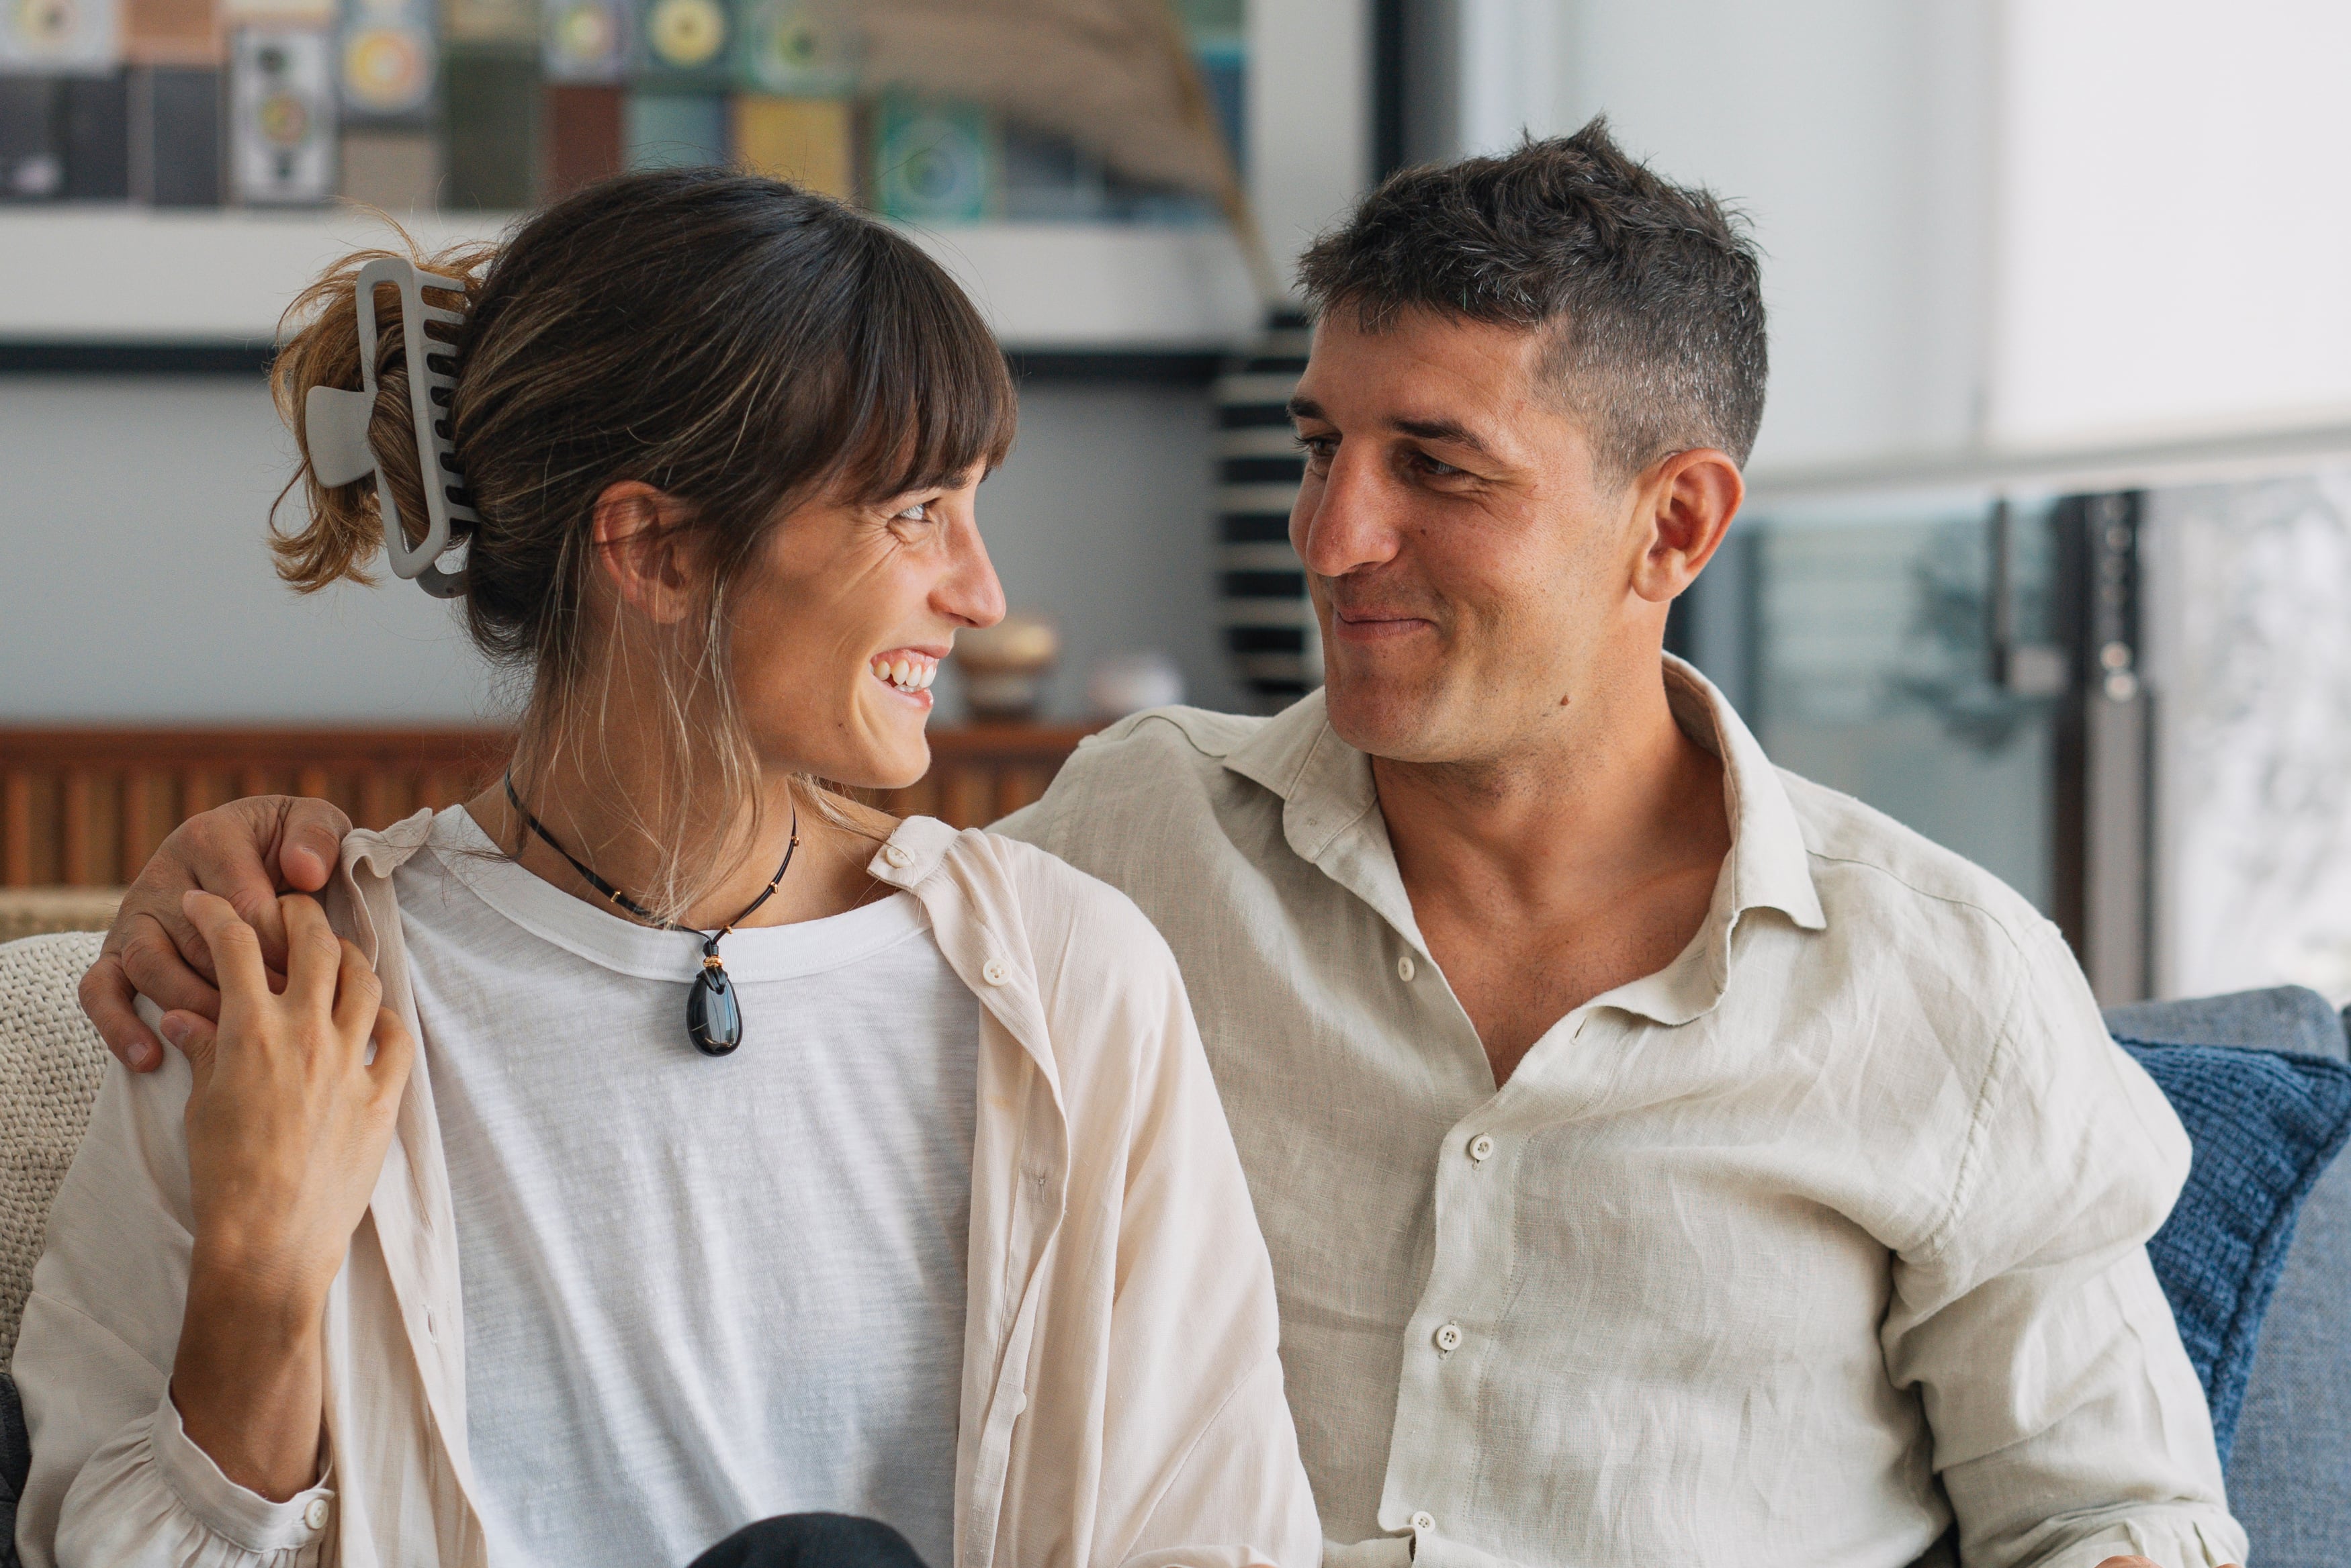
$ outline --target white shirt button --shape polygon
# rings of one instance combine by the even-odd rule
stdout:
[[[1001,986],[1008,981],[1010,972],[1008,967],[1000,960],[989,959],[982,966],[982,975],[987,983],[992,986]]]
[[[307,1504],[303,1513],[303,1519],[306,1525],[313,1531],[323,1531],[329,1523],[331,1511],[329,1501],[322,1497],[314,1497]]]
[[[1415,961],[1410,953],[1400,955],[1397,961],[1396,971],[1400,980],[1408,983],[1414,980],[1416,971]]]
[[[1468,1147],[1468,1154],[1474,1163],[1481,1163],[1494,1153],[1495,1141],[1490,1136],[1480,1134],[1472,1138]]]
[[[1463,1339],[1463,1332],[1457,1323],[1447,1322],[1435,1332],[1434,1342],[1440,1352],[1449,1354],[1459,1346]]]
[[[428,1339],[437,1343],[437,1321],[432,1309],[426,1308],[423,1314],[425,1330]]]
[[[1416,1532],[1433,1532],[1436,1528],[1436,1521],[1433,1515],[1425,1511],[1414,1512],[1409,1521],[1411,1528]]]
[[[884,860],[893,867],[903,868],[911,863],[912,856],[908,850],[894,842],[884,844],[881,853]]]

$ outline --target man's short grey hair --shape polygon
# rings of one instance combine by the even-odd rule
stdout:
[[[1706,190],[1673,185],[1623,152],[1598,117],[1571,136],[1526,141],[1509,154],[1402,170],[1379,185],[1344,223],[1322,235],[1301,260],[1300,278],[1315,314],[1351,309],[1364,331],[1381,331],[1406,309],[1557,335],[1548,365],[1569,407],[1592,432],[1599,469],[1626,479],[1671,452],[1715,446],[1744,464],[1761,419],[1769,365],[1760,261],[1743,220]]]

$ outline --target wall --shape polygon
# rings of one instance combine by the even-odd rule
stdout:
[[[217,721],[466,722],[496,711],[493,686],[442,607],[406,585],[339,589],[298,601],[275,583],[261,546],[263,518],[288,462],[286,441],[259,383],[230,379],[0,378],[0,721],[208,722]],[[1014,606],[1047,610],[1065,630],[1066,656],[1049,694],[1056,715],[1080,714],[1086,670],[1108,652],[1155,646],[1176,657],[1196,702],[1230,709],[1242,701],[1225,667],[1212,602],[1211,452],[1206,389],[1160,384],[1060,382],[1026,389],[1019,449],[981,493],[982,523]],[[1249,0],[1251,191],[1279,267],[1361,191],[1369,162],[1368,0]],[[941,682],[943,718],[960,709],[952,680]]]
[[[2351,47],[2351,10],[2335,0],[2245,0],[2220,8],[2193,0],[2033,0],[2007,8],[2004,115],[2010,149],[1995,226],[2002,259],[1991,434],[2003,444],[2048,447],[2351,420],[2351,302],[2341,259],[2351,247],[2351,208],[2334,194],[2351,151],[2351,100],[2341,82]]]
[[[406,584],[338,588],[301,600],[276,583],[262,545],[264,516],[288,465],[287,441],[257,379],[0,378],[0,722],[470,722],[496,712],[496,692],[448,610]],[[1211,603],[1210,456],[1205,397],[1187,387],[1057,384],[1027,389],[1019,449],[981,491],[981,521],[1013,605],[1047,609],[1066,630],[1068,654],[1050,696],[1057,713],[1081,712],[1084,671],[1106,652],[1151,645],[1176,656],[1197,701],[1230,708],[1238,700],[1222,664]],[[945,718],[960,704],[946,680]]]
[[[1674,180],[1708,186],[1744,213],[1763,252],[1774,361],[1770,402],[1754,461],[1758,473],[1955,453],[1974,444],[1982,431],[1992,252],[1985,232],[1995,160],[1997,8],[1976,0],[1783,0],[1768,7],[1740,0],[1406,0],[1406,155],[1417,161],[1505,149],[1522,132],[1563,133],[1605,113],[1620,143]]]
[[[1246,0],[1249,63],[1247,99],[1249,193],[1275,269],[1286,284],[1291,264],[1315,234],[1343,213],[1362,189],[1370,171],[1370,0]]]
[[[2324,198],[2351,151],[2351,102],[2336,83],[2351,38],[2351,12],[2335,0],[2255,0],[2219,9],[2194,0],[1558,0],[1557,99],[1545,130],[1565,130],[1605,110],[1624,142],[1673,177],[1704,182],[1746,208],[1765,253],[1775,360],[1771,406],[1755,461],[1760,478],[1802,470],[2092,448],[2351,422],[2351,301],[2335,262],[2351,244],[2351,207]],[[1492,105],[1532,102],[1525,55],[1477,66],[1479,26],[1540,0],[1423,0],[1461,19],[1460,147],[1493,145]],[[1519,26],[1532,49],[1552,28]]]
[[[1981,228],[1992,170],[1992,6],[1971,0],[1785,0],[1769,6],[1722,0],[1562,0],[1559,94],[1550,130],[1569,130],[1604,111],[1623,143],[1674,179],[1705,184],[1744,210],[1764,253],[1773,361],[1770,402],[1754,460],[1757,472],[1959,450],[1974,441],[1980,427],[1990,275]]]

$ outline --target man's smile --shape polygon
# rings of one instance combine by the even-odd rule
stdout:
[[[1436,629],[1436,624],[1431,618],[1413,615],[1401,607],[1344,605],[1332,601],[1331,634],[1334,639],[1360,643],[1376,642]]]

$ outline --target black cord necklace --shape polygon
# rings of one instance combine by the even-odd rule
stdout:
[[[687,1033],[694,1046],[706,1056],[723,1056],[736,1050],[742,1039],[742,1013],[718,951],[721,940],[768,900],[788,871],[799,844],[796,804],[793,811],[791,835],[783,861],[762,892],[733,919],[714,932],[706,932],[657,918],[567,851],[520,800],[509,772],[503,780],[507,797],[529,828],[611,903],[645,924],[703,938],[703,969],[691,988],[687,1006]]]

